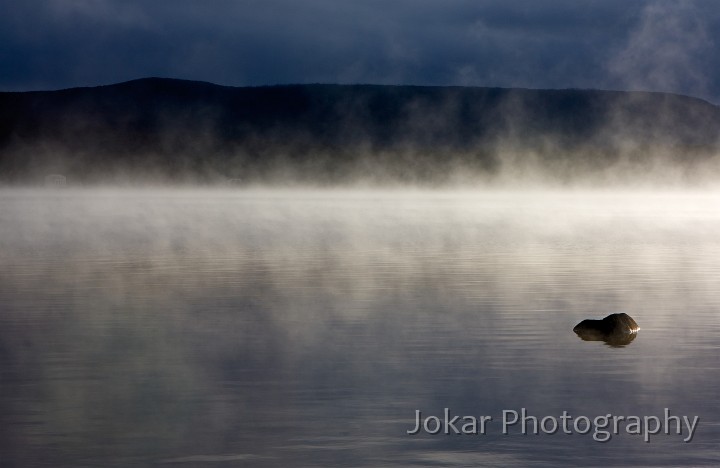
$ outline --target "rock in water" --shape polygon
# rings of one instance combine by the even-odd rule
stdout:
[[[628,344],[634,340],[639,329],[637,322],[631,317],[623,312],[609,315],[601,320],[584,320],[574,327],[573,331],[582,339],[586,341],[602,341],[612,346],[620,346]]]

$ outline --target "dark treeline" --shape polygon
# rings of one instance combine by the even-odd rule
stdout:
[[[61,173],[79,182],[127,180],[217,182],[233,177],[248,182],[286,181],[340,183],[358,178],[422,182],[446,182],[457,172],[492,176],[526,164],[566,178],[585,173],[601,172],[623,164],[640,170],[661,163],[685,170],[714,160],[719,144],[720,108],[698,99],[664,93],[447,87],[351,85],[299,85],[237,88],[181,80],[150,78],[107,86],[43,92],[0,93],[0,182],[29,182],[51,173]]]

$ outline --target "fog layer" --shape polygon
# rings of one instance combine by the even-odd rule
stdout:
[[[720,108],[696,98],[662,93],[445,87],[307,85],[248,88],[230,88],[205,83],[163,79],[145,79],[109,86],[48,92],[0,93],[0,181],[6,183],[36,183],[52,172],[65,175],[72,184],[102,183],[303,184],[319,185],[360,184],[480,185],[512,183],[572,184],[693,184],[714,182],[718,174],[718,135]]]

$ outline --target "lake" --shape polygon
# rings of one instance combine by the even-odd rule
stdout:
[[[180,466],[595,466],[720,465],[720,407],[716,401],[720,378],[720,193],[696,191],[555,191],[96,189],[0,189],[0,466]],[[582,320],[627,312],[642,328],[625,346],[582,340],[571,330]],[[417,411],[442,421],[446,407],[450,415],[487,417],[484,434],[413,432]],[[596,416],[641,417],[640,435],[622,422],[607,440],[598,442]],[[683,422],[649,435],[653,415],[664,425],[665,414],[698,419],[692,435]],[[509,420],[523,410],[548,424],[536,434]],[[549,434],[553,421],[561,424],[563,412],[573,421]]]

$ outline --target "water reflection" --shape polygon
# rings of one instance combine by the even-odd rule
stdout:
[[[720,379],[717,357],[720,257],[718,198],[710,194],[526,194],[201,192],[65,192],[48,195],[8,190],[0,195],[0,448],[3,466],[145,466],[159,463],[182,466],[245,463],[255,466],[425,466],[429,464],[624,465],[628,460],[645,465],[716,464],[719,411],[713,402]],[[650,445],[626,433],[603,445],[581,435],[507,436],[492,424],[484,437],[408,436],[416,409],[439,415],[448,406],[456,414],[493,415],[496,422],[504,409],[528,408],[535,415],[661,414],[667,406],[677,415],[699,415],[701,423],[691,444],[669,436],[655,437]],[[643,326],[643,336],[622,352],[584,344],[567,329],[582,319],[581,310],[629,310]]]
[[[636,339],[638,333],[613,332],[609,333],[594,329],[585,329],[581,330],[574,330],[577,335],[584,341],[602,341],[606,344],[612,347],[622,347],[627,345]]]

